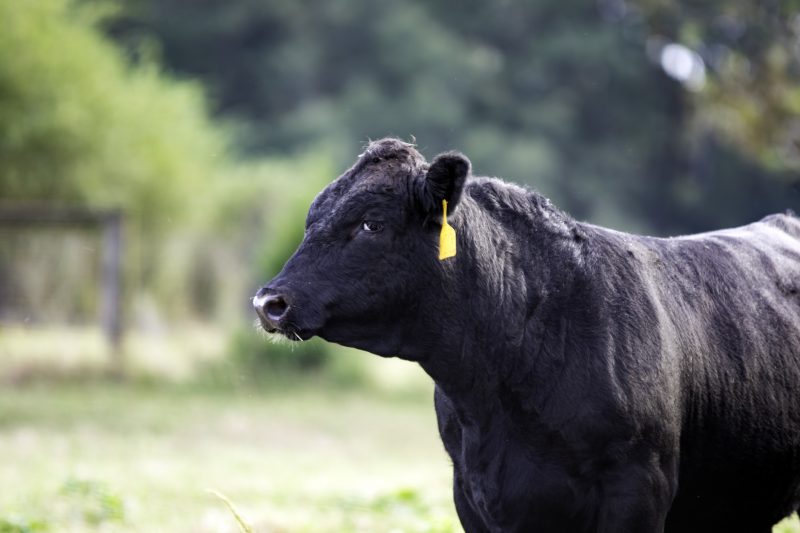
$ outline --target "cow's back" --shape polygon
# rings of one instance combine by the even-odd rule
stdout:
[[[646,244],[654,253],[656,266],[651,270],[658,296],[671,323],[665,327],[671,334],[665,343],[668,356],[675,358],[681,371],[682,428],[679,491],[668,522],[668,531],[689,531],[709,528],[756,532],[765,522],[776,521],[796,508],[800,499],[800,318],[800,220],[790,215],[773,215],[749,226],[672,239],[652,239]]]

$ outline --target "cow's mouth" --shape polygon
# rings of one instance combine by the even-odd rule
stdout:
[[[269,323],[259,316],[259,320],[261,327],[269,334],[284,337],[290,341],[299,342],[305,341],[311,338],[316,334],[315,330],[307,328],[301,328],[293,324],[289,324],[278,326]]]
[[[278,333],[284,336],[288,339],[292,341],[300,342],[308,340],[316,334],[312,330],[292,327],[282,330],[278,330]]]

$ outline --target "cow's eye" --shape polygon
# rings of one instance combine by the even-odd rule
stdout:
[[[366,221],[362,222],[361,228],[364,232],[371,233],[377,233],[383,229],[383,224],[379,222],[366,220]]]

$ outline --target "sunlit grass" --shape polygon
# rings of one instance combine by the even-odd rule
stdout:
[[[11,383],[23,383],[33,380],[59,378],[85,378],[102,374],[113,367],[112,352],[107,340],[98,326],[38,326],[0,324],[0,382]],[[170,331],[131,332],[125,337],[119,356],[123,358],[129,374],[139,377],[146,376],[156,376],[160,380],[176,382],[191,379],[196,371],[204,364],[224,357],[227,340],[226,334],[219,329],[194,325],[185,325]]]
[[[144,337],[130,341],[132,358],[149,346],[155,359],[174,357],[159,364],[133,359],[134,368],[158,374],[173,364],[180,372],[165,372],[172,382],[134,380],[132,384],[110,384],[100,380],[34,380],[23,386],[0,386],[0,533],[158,531],[195,533],[240,531],[236,518],[209,489],[225,495],[254,532],[363,532],[382,531],[444,533],[461,531],[451,502],[450,465],[437,434],[430,382],[415,365],[344,352],[335,364],[358,365],[368,385],[348,388],[321,380],[295,381],[280,379],[257,390],[175,384],[176,376],[191,375],[196,364],[213,357],[213,332],[190,341]],[[0,375],[41,358],[33,368],[95,369],[104,365],[102,340],[84,332],[59,343],[58,331],[32,340],[0,331],[0,347],[13,348],[17,356],[4,358],[0,350]],[[774,533],[800,533],[800,522],[795,516],[775,527]],[[182,343],[191,348],[192,342],[207,354],[173,348]],[[46,357],[57,347],[60,358]]]
[[[242,533],[254,533],[252,528],[241,515],[234,504],[225,496],[217,491],[209,489],[209,493],[220,499],[227,507],[235,519]]]
[[[44,521],[52,531],[139,531],[236,532],[238,525],[225,507],[206,490],[211,488],[228,496],[257,532],[282,531],[459,531],[450,499],[450,468],[437,436],[430,397],[395,399],[380,395],[299,386],[257,395],[206,393],[148,388],[116,388],[94,385],[86,387],[36,387],[0,391],[0,486],[0,520],[31,526]]]

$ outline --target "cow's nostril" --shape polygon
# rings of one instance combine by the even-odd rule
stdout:
[[[265,302],[264,309],[269,319],[276,321],[280,320],[285,314],[288,308],[288,305],[282,296],[272,296]]]
[[[252,299],[252,304],[265,327],[275,328],[281,320],[285,318],[290,306],[287,300],[284,296],[273,289],[261,287]]]

